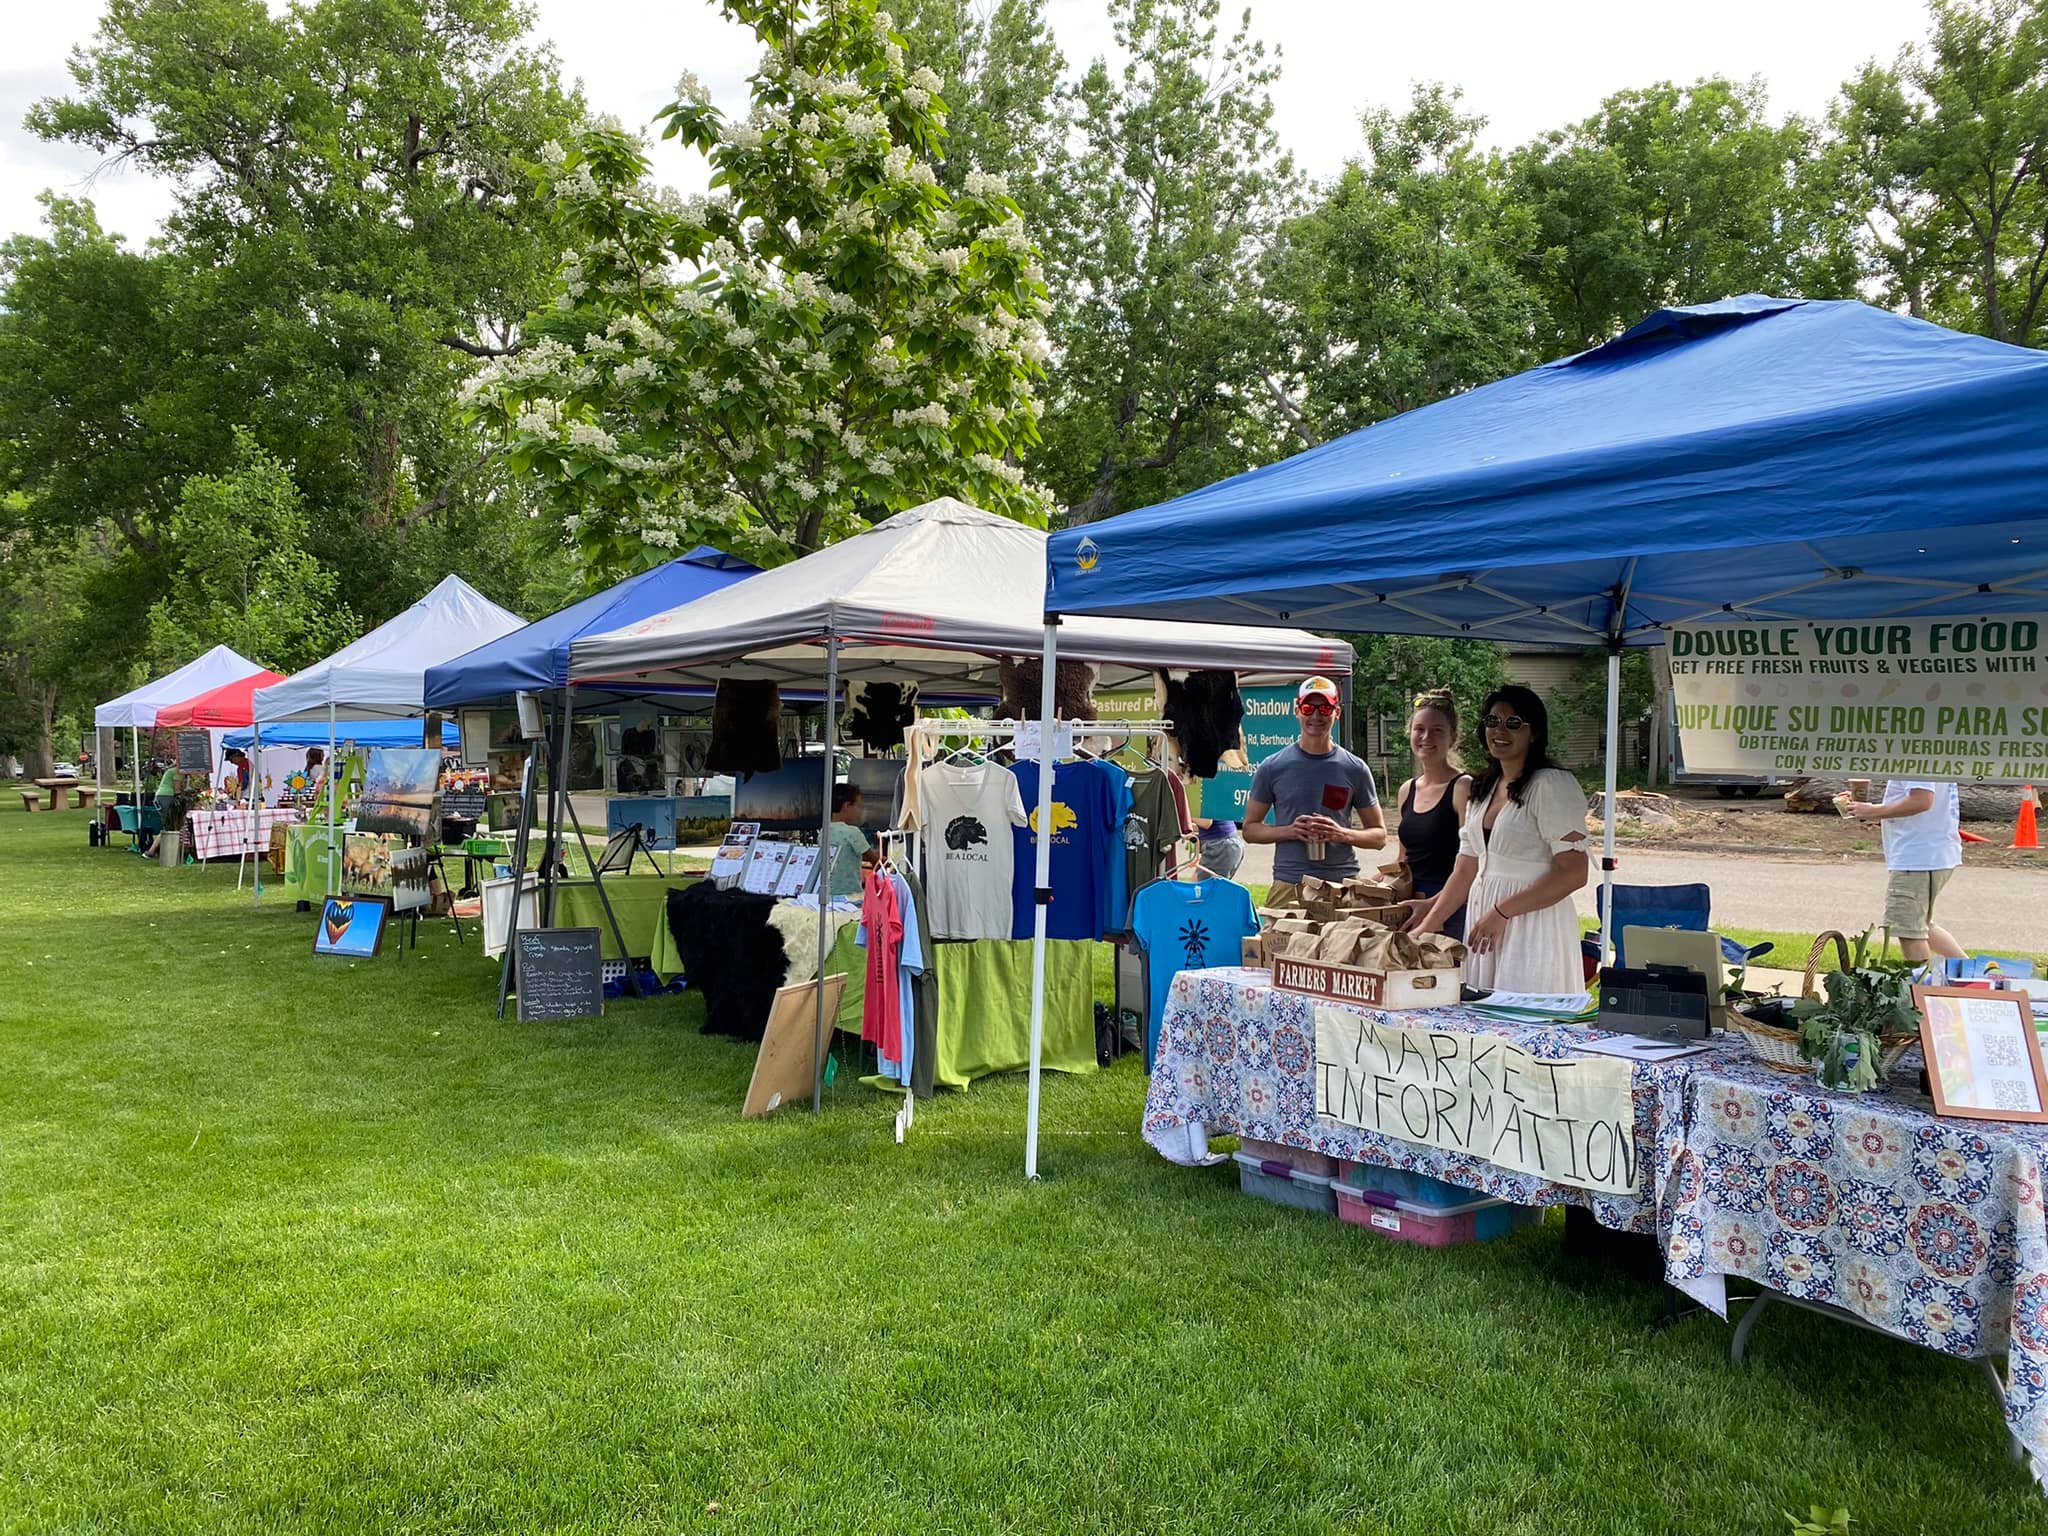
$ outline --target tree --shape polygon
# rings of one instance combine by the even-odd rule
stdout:
[[[1087,521],[1166,498],[1276,456],[1270,378],[1285,355],[1262,301],[1259,266],[1299,191],[1296,175],[1273,130],[1271,93],[1278,71],[1245,22],[1219,44],[1218,0],[1114,0],[1110,12],[1117,48],[1128,60],[1119,74],[1097,58],[1079,86],[1079,152],[1072,219],[1077,233],[1069,286],[1059,297],[1053,326],[1058,354],[1043,462],[1073,521]]]
[[[1350,162],[1314,210],[1289,222],[1271,282],[1297,340],[1293,369],[1306,418],[1297,432],[1304,442],[1338,435],[1532,365],[1532,338],[1542,325],[1541,304],[1519,265],[1534,236],[1533,218],[1503,195],[1499,166],[1475,142],[1484,120],[1459,112],[1457,91],[1419,85],[1405,113],[1365,113],[1366,154]]]
[[[1816,154],[1816,130],[1796,116],[1772,125],[1761,84],[1705,79],[1683,88],[1667,83],[1611,96],[1593,118],[1544,136],[1511,156],[1513,194],[1533,215],[1536,232],[1528,268],[1550,314],[1541,349],[1554,354],[1598,343],[1653,309],[1754,291],[1831,296],[1852,291],[1854,216],[1809,188],[1804,172]]]
[[[599,126],[551,149],[546,183],[573,250],[552,313],[534,317],[530,346],[486,371],[470,397],[561,509],[588,567],[600,575],[638,568],[707,537],[771,562],[846,536],[884,513],[948,493],[1029,521],[1044,521],[1049,503],[1014,462],[1037,439],[1045,299],[1043,272],[1016,205],[999,178],[970,172],[954,197],[936,179],[947,114],[935,71],[908,67],[901,41],[871,0],[808,5],[724,0],[723,10],[754,28],[766,47],[746,123],[728,122],[690,76],[661,116],[667,133],[710,157],[714,194],[684,202],[644,181],[647,163],[637,141],[617,126]]]
[[[275,13],[261,0],[112,0],[92,44],[73,56],[74,95],[38,103],[28,126],[174,181],[179,196],[154,267],[156,330],[172,339],[176,355],[157,375],[136,452],[166,466],[152,506],[160,522],[187,473],[224,471],[235,456],[233,428],[244,426],[286,463],[310,504],[316,551],[370,611],[388,611],[418,594],[385,586],[391,554],[425,522],[465,505],[471,517],[500,523],[518,511],[485,465],[480,439],[457,424],[454,390],[479,357],[503,350],[552,277],[553,235],[524,199],[519,165],[581,117],[580,103],[560,87],[551,55],[519,46],[530,17],[514,0],[302,0]],[[66,456],[83,459],[95,451],[81,441]],[[151,530],[129,536],[146,550]]]
[[[1867,271],[1915,313],[1961,325],[2001,341],[2033,346],[2048,318],[2048,38],[2048,6],[2041,0],[1934,0],[1932,33],[1924,51],[1905,50],[1892,70],[1870,65],[1848,82],[1832,116],[1837,133],[1836,160],[1858,181],[1883,216],[1863,244]]]
[[[1501,646],[1487,641],[1406,635],[1346,635],[1354,650],[1352,707],[1360,723],[1377,715],[1405,719],[1417,694],[1433,689],[1450,688],[1459,703],[1461,725],[1468,741],[1476,740],[1479,706],[1488,692],[1506,681],[1505,653]]]
[[[317,661],[360,631],[353,615],[337,602],[338,579],[307,551],[308,524],[301,498],[284,463],[265,453],[247,433],[239,433],[236,464],[227,474],[195,476],[186,483],[170,529],[171,553],[183,575],[150,609],[151,660],[167,671],[216,644],[224,644],[276,670],[294,672]]]

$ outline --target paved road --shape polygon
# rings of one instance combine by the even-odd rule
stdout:
[[[1736,927],[1801,933],[1832,925],[1852,934],[1881,921],[1885,872],[1881,863],[1807,862],[1776,856],[1727,856],[1623,849],[1617,879],[1623,883],[1674,884],[1703,881],[1711,885],[1714,920]],[[2048,855],[2040,870],[1963,867],[1943,894],[1940,911],[1944,923],[1967,949],[2048,954]],[[1249,846],[1240,878],[1249,884],[1270,880],[1271,848]],[[1580,893],[1579,906],[1587,915],[1594,911],[1591,888]]]

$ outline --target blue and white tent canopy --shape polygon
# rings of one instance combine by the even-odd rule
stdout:
[[[1288,624],[1343,631],[1431,634],[1585,646],[1660,643],[1669,624],[1734,619],[1880,618],[2038,610],[2048,605],[2048,355],[1955,332],[1855,302],[1747,297],[1657,312],[1607,344],[1406,414],[1160,505],[1054,535],[1048,546],[1048,607],[1060,613]]]

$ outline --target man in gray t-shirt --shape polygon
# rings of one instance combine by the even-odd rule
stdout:
[[[1298,742],[1263,762],[1254,774],[1242,830],[1245,842],[1275,845],[1273,876],[1276,887],[1294,885],[1309,876],[1335,880],[1358,872],[1356,850],[1384,848],[1387,836],[1370,769],[1362,759],[1336,745],[1331,734],[1339,707],[1336,686],[1324,677],[1311,677],[1298,689],[1296,709],[1301,733]]]

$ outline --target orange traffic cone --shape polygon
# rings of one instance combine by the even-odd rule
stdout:
[[[2041,847],[2037,830],[2036,807],[2039,799],[2032,785],[2027,785],[2023,791],[2012,848],[2037,850]]]

